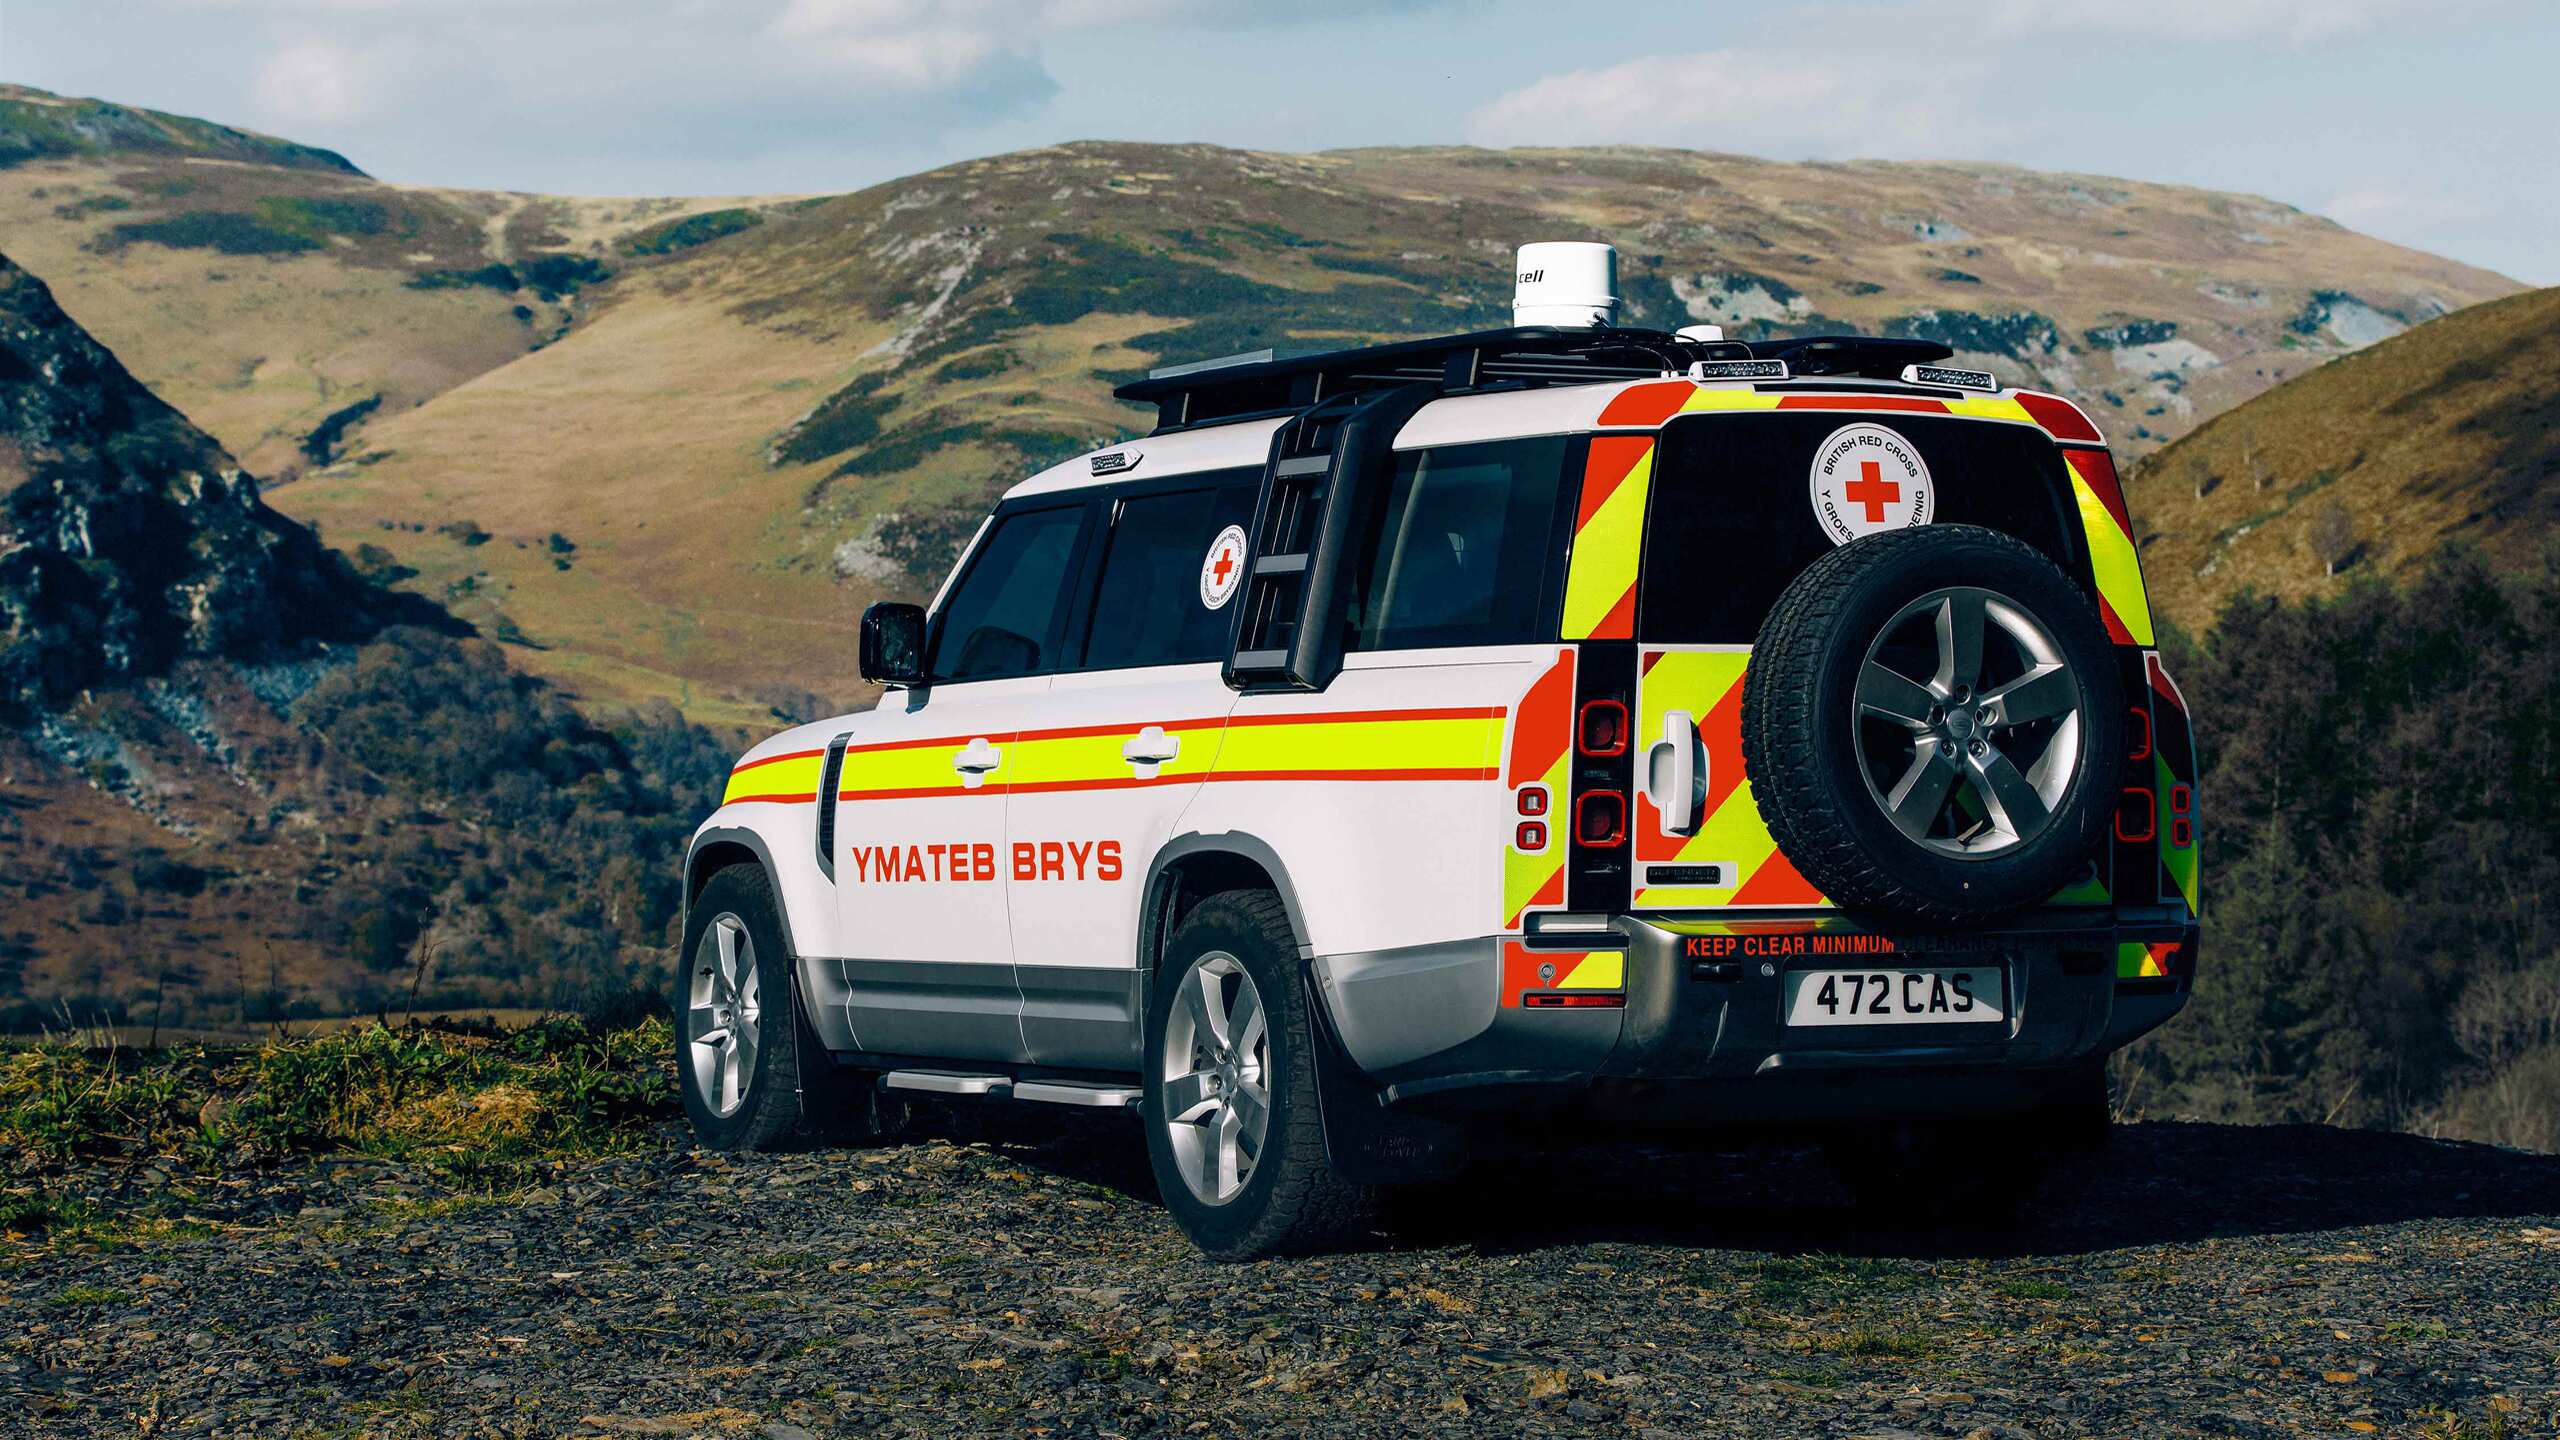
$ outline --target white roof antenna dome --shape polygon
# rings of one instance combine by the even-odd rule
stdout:
[[[1535,242],[1518,247],[1513,322],[1515,326],[1578,329],[1606,328],[1614,323],[1619,306],[1615,247],[1595,242]]]

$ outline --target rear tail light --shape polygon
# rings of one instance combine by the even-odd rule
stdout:
[[[1601,790],[1584,794],[1576,801],[1573,833],[1576,844],[1588,847],[1606,847],[1621,844],[1625,837],[1626,801],[1618,791]]]
[[[2155,796],[2149,788],[2127,787],[2121,792],[2115,816],[2114,827],[2116,838],[2125,843],[2134,844],[2147,843],[2155,838],[2157,827],[2157,810]]]
[[[2140,761],[2151,758],[2154,748],[2154,734],[2152,718],[2146,707],[2138,705],[2129,708],[2127,760]]]
[[[2184,849],[2193,846],[2193,837],[2191,813],[2192,805],[2192,793],[2190,787],[2182,783],[2172,784],[2170,792],[2170,842],[2174,848]]]
[[[1625,705],[1614,699],[1598,699],[1582,705],[1577,724],[1577,748],[1586,756],[1611,757],[1626,754],[1629,741],[1628,713]]]
[[[1526,991],[1521,997],[1523,1006],[1529,1008],[1622,1008],[1627,1003],[1624,994],[1551,991]]]
[[[1541,786],[1530,786],[1519,791],[1516,797],[1516,808],[1519,815],[1526,817],[1533,817],[1545,815],[1549,807],[1549,793]]]
[[[1518,825],[1515,834],[1515,848],[1523,852],[1533,852],[1543,850],[1547,843],[1547,831],[1543,822],[1525,821]]]

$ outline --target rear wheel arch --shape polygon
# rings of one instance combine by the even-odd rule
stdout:
[[[1211,896],[1241,890],[1265,890],[1278,895],[1302,960],[1307,954],[1309,933],[1299,896],[1280,857],[1269,846],[1249,836],[1232,834],[1179,836],[1159,853],[1142,900],[1136,963],[1140,972],[1151,976],[1180,922]]]

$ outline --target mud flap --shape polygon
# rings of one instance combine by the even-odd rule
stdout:
[[[1302,967],[1306,1009],[1313,1033],[1314,1066],[1328,1162],[1341,1178],[1353,1184],[1413,1184],[1452,1178],[1463,1165],[1467,1154],[1466,1137],[1460,1127],[1389,1107],[1380,1091],[1354,1065],[1336,1033],[1310,967]]]

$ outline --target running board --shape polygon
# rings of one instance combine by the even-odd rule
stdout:
[[[884,1088],[941,1095],[998,1098],[1096,1108],[1128,1108],[1140,1103],[1143,1092],[1139,1086],[1056,1080],[1018,1081],[1009,1076],[919,1069],[886,1072],[879,1079]]]
[[[880,1082],[884,1088],[948,1095],[1004,1097],[1011,1089],[1013,1082],[1009,1076],[924,1070],[898,1070],[882,1074]]]
[[[1062,1081],[1018,1081],[1012,1088],[1012,1097],[1020,1100],[1103,1108],[1127,1108],[1141,1103],[1142,1091],[1138,1086]]]

